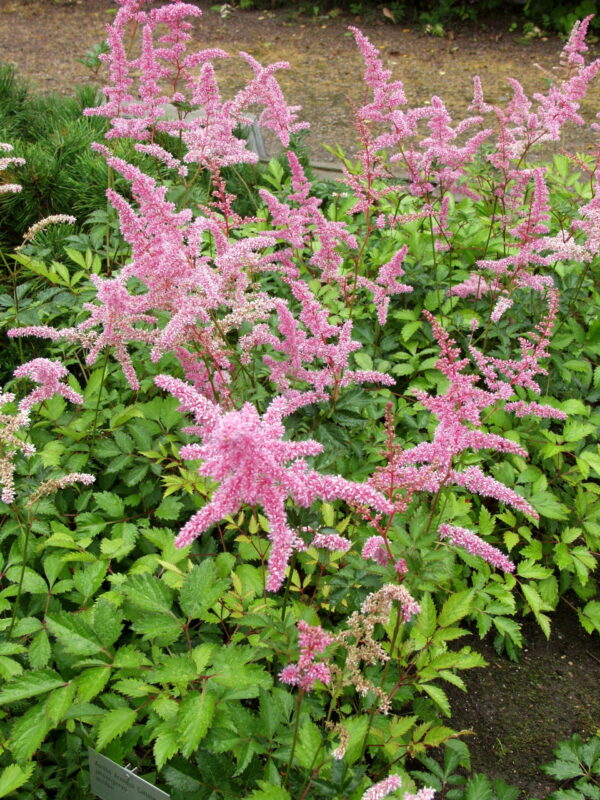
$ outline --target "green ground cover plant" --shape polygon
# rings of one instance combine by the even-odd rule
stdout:
[[[265,67],[242,53],[251,78],[234,98],[222,100],[213,63],[227,55],[216,48],[188,54],[189,16],[199,16],[198,7],[177,2],[148,10],[137,0],[121,0],[102,57],[110,73],[102,102],[85,109],[105,138],[92,146],[107,175],[106,198],[57,259],[44,237],[56,216],[33,225],[16,252],[6,252],[0,317],[10,339],[0,411],[1,554],[0,621],[1,796],[61,798],[87,792],[86,747],[137,768],[176,800],[327,798],[429,800],[466,757],[443,684],[465,687],[462,671],[484,666],[472,636],[494,635],[496,647],[516,659],[523,643],[519,619],[530,613],[549,636],[552,611],[563,597],[576,606],[581,624],[592,635],[600,631],[595,574],[600,540],[598,246],[598,154],[547,156],[565,124],[583,124],[577,106],[600,66],[584,59],[588,18],[576,24],[564,49],[562,75],[546,94],[528,98],[516,81],[506,107],[489,105],[476,79],[471,118],[454,122],[439,97],[413,109],[360,30],[351,29],[365,61],[366,102],[354,110],[359,150],[341,157],[345,184],[315,193],[291,141],[304,127],[274,78],[282,63]],[[239,132],[260,108],[259,123],[279,137],[286,160],[250,173],[258,159]],[[5,145],[3,193],[16,209],[23,158]],[[465,795],[512,800],[512,788],[472,775]]]

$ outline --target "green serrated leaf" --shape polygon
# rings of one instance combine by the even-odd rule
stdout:
[[[125,514],[125,509],[123,501],[118,495],[110,492],[95,492],[93,495],[97,505],[112,519],[121,519]]]
[[[94,611],[94,631],[104,647],[111,647],[118,639],[123,629],[121,612],[110,603],[101,597],[96,604]]]
[[[425,692],[434,702],[447,717],[451,716],[451,707],[446,693],[438,686],[434,684],[423,683],[417,685],[419,689]]]
[[[32,774],[35,766],[32,762],[22,767],[16,764],[12,764],[5,768],[0,775],[0,798],[5,797],[15,791],[28,781]]]
[[[103,690],[110,677],[110,669],[107,664],[107,667],[93,667],[86,669],[77,677],[75,681],[77,688],[79,700],[83,703],[87,703]]]
[[[57,688],[65,685],[65,682],[58,673],[53,670],[45,669],[26,673],[22,676],[7,684],[0,691],[0,704],[10,703],[43,694]]]
[[[188,618],[202,618],[203,614],[214,605],[230,586],[230,580],[219,578],[216,566],[212,560],[206,558],[201,564],[195,565],[186,577],[180,593],[180,603],[181,607]]]
[[[129,601],[139,608],[145,611],[156,613],[173,615],[171,610],[173,594],[171,589],[156,577],[146,574],[131,576],[128,580],[121,588]]]
[[[93,655],[103,651],[103,649],[91,627],[85,623],[80,616],[61,611],[46,615],[46,625],[51,634],[57,638],[68,652],[74,655]]]
[[[244,800],[290,800],[290,793],[284,788],[276,784],[264,781],[257,781],[260,788],[253,791],[251,795],[246,795]]]
[[[213,695],[206,690],[201,694],[188,694],[181,703],[176,722],[181,752],[184,758],[189,758],[191,754],[197,750],[199,744],[206,735],[213,718],[216,704]]]
[[[47,666],[49,662],[51,654],[51,646],[47,634],[45,630],[42,630],[33,636],[28,649],[28,657],[31,667],[35,670],[39,670]]]
[[[108,711],[97,727],[97,736],[96,747],[100,751],[109,743],[124,733],[132,727],[136,718],[136,711],[127,707],[121,707]]]
[[[153,751],[156,764],[160,771],[165,764],[179,749],[179,739],[175,727],[169,722],[163,722],[156,726],[155,731],[158,734],[153,745]]]
[[[465,590],[450,595],[444,604],[438,616],[438,620],[437,624],[442,628],[450,626],[467,615],[470,611],[473,594],[471,590]]]
[[[9,743],[10,748],[17,762],[28,762],[44,740],[51,727],[51,723],[45,713],[44,702],[32,707],[16,720],[11,731]]]

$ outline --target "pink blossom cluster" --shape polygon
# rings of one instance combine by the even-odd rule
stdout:
[[[257,103],[265,107],[259,118],[259,125],[273,130],[285,147],[289,146],[289,135],[308,126],[296,120],[298,108],[287,106],[274,72],[289,67],[285,62],[264,67],[246,52],[240,54],[252,70],[253,78],[233,99],[225,102],[221,99],[212,61],[229,57],[223,50],[212,48],[193,53],[187,53],[193,25],[187,18],[200,17],[202,12],[196,5],[179,2],[145,11],[148,0],[117,0],[120,7],[112,24],[107,26],[108,52],[100,57],[108,64],[110,82],[103,90],[106,101],[96,108],[85,109],[87,114],[108,117],[111,126],[106,138],[131,138],[151,144],[142,149],[186,175],[186,166],[173,158],[153,141],[156,130],[181,136],[188,149],[184,162],[197,163],[214,172],[224,166],[245,162],[254,163],[258,158],[234,132],[237,126],[251,122],[246,110]],[[141,45],[139,55],[129,58],[132,25],[141,31]],[[187,105],[194,109],[194,114],[179,111]],[[171,119],[166,112],[170,107],[177,112]]]
[[[0,497],[3,503],[11,504],[15,498],[15,491],[14,478],[15,466],[14,459],[20,451],[25,457],[29,457],[35,453],[35,446],[28,442],[24,441],[20,429],[28,429],[30,422],[29,409],[18,409],[16,413],[4,410],[5,406],[15,401],[15,395],[11,392],[5,392],[0,388],[0,484],[3,488]]]
[[[184,525],[176,540],[177,547],[184,547],[226,516],[236,513],[243,504],[263,506],[270,528],[268,535],[271,544],[267,590],[276,592],[282,585],[290,556],[300,546],[298,534],[289,526],[285,508],[288,496],[297,506],[308,507],[318,498],[327,501],[342,499],[354,506],[370,506],[383,514],[392,510],[389,502],[377,491],[368,485],[351,482],[338,475],[324,475],[308,467],[304,457],[317,454],[323,450],[322,445],[312,439],[299,442],[286,441],[282,418],[317,398],[308,394],[298,395],[293,399],[280,396],[275,398],[262,416],[248,402],[239,410],[226,412],[185,382],[167,375],[159,375],[155,383],[180,400],[182,410],[193,414],[196,424],[191,430],[203,439],[202,445],[193,444],[181,448],[183,458],[203,460],[198,472],[220,483],[211,500]]]
[[[394,792],[402,786],[402,780],[400,776],[396,774],[391,774],[385,779],[375,784],[364,793],[361,800],[381,800]],[[433,800],[436,792],[430,788],[422,788],[414,794],[407,792],[403,793],[403,800]]]
[[[414,392],[422,404],[439,419],[431,442],[425,441],[411,448],[392,453],[386,475],[396,488],[416,486],[425,491],[436,492],[443,486],[451,485],[462,486],[471,492],[498,500],[537,519],[539,515],[524,498],[512,489],[494,478],[485,474],[478,465],[457,470],[459,456],[466,451],[487,449],[497,452],[513,453],[526,457],[527,453],[519,444],[502,436],[485,432],[482,428],[482,412],[511,397],[514,389],[509,381],[491,380],[491,366],[488,372],[488,390],[477,387],[479,376],[465,372],[470,360],[460,357],[461,353],[455,343],[429,312],[423,312],[432,327],[441,352],[436,366],[448,380],[447,390],[438,396],[419,390]],[[538,369],[537,358],[541,356],[543,348],[538,345],[526,354],[531,369]],[[373,479],[373,485],[381,486],[382,475]]]
[[[4,171],[11,166],[20,166],[26,163],[24,158],[12,156],[4,156],[0,158],[0,172]],[[19,184],[0,182],[0,194],[15,193],[22,191],[22,186]],[[0,152],[13,152],[13,145],[6,143],[0,143]]]
[[[331,680],[331,672],[329,666],[322,662],[315,661],[315,656],[324,652],[328,645],[334,641],[334,637],[328,634],[319,626],[310,626],[304,620],[300,620],[297,625],[299,633],[300,656],[297,663],[288,665],[279,673],[279,679],[284,683],[298,686],[304,691],[310,691],[317,680],[325,684],[329,684]]]
[[[469,553],[483,558],[486,562],[506,572],[513,572],[515,568],[514,563],[509,560],[500,550],[487,543],[476,534],[464,528],[443,523],[439,528],[440,537],[449,541],[452,545],[464,548]]]
[[[38,358],[21,365],[15,369],[13,374],[17,378],[27,377],[40,385],[19,402],[19,410],[28,411],[32,406],[56,395],[61,396],[74,403],[79,404],[83,402],[83,397],[62,381],[68,375],[68,371],[60,362],[42,358]]]
[[[369,559],[382,566],[386,566],[391,558],[385,545],[385,541],[383,537],[379,535],[368,537],[363,547],[361,554],[362,558]]]

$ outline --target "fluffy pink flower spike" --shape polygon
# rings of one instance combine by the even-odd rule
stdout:
[[[309,467],[303,457],[320,453],[323,449],[321,444],[313,440],[297,442],[286,441],[282,418],[317,399],[314,393],[298,395],[294,398],[276,397],[262,416],[249,402],[239,410],[226,412],[197,392],[189,384],[167,375],[158,375],[154,382],[182,401],[181,410],[193,412],[199,424],[193,430],[204,439],[202,445],[193,444],[181,448],[183,458],[203,460],[198,472],[220,483],[210,501],[183,526],[176,540],[177,547],[186,546],[221,519],[237,512],[242,505],[261,505],[269,522],[271,548],[267,589],[275,592],[282,585],[290,557],[300,544],[298,535],[288,523],[285,507],[288,496],[297,506],[308,507],[318,498],[327,501],[341,499],[355,506],[368,505],[383,513],[390,513],[393,507],[380,492],[365,484],[354,483],[338,475],[324,475]]]
[[[13,373],[16,378],[27,377],[41,385],[20,401],[19,406],[20,411],[26,411],[36,404],[52,397],[57,394],[74,403],[80,404],[84,401],[82,396],[61,380],[69,374],[67,370],[60,362],[38,357],[18,367]]]

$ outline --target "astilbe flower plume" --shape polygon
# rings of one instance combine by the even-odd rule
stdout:
[[[290,527],[285,510],[286,499],[290,497],[298,506],[308,507],[318,498],[327,501],[341,499],[355,506],[368,505],[383,513],[390,512],[391,506],[381,494],[367,485],[351,482],[338,475],[324,475],[308,467],[304,457],[319,454],[324,448],[314,440],[296,442],[286,441],[282,418],[318,398],[313,394],[274,398],[262,417],[249,402],[239,410],[225,412],[185,382],[167,375],[160,375],[155,380],[156,384],[169,392],[181,402],[181,410],[193,413],[196,423],[191,430],[203,439],[202,445],[187,445],[180,450],[183,458],[203,460],[198,472],[215,480],[219,485],[210,501],[183,526],[176,540],[177,547],[185,546],[226,516],[237,512],[243,504],[262,505],[270,527],[268,536],[271,543],[267,589],[275,592],[282,585],[289,560],[298,545],[298,534]]]
[[[276,359],[270,355],[265,355],[264,362],[269,367],[271,379],[280,391],[285,392],[294,387],[307,385],[322,397],[326,396],[329,389],[335,394],[341,387],[368,382],[375,382],[393,386],[394,380],[388,374],[373,370],[356,370],[349,367],[349,356],[361,347],[360,343],[352,339],[352,323],[349,319],[341,324],[331,324],[327,310],[316,298],[305,281],[286,279],[293,296],[301,304],[297,320],[285,300],[276,299],[273,303],[278,315],[278,326],[281,339],[265,324],[255,326],[252,332],[242,338],[240,344],[246,353],[245,360],[249,362],[249,351],[259,345],[270,345],[282,358]]]
[[[299,636],[300,656],[296,664],[289,664],[279,673],[279,679],[284,683],[297,686],[304,691],[310,691],[317,680],[325,684],[329,684],[331,680],[331,672],[329,667],[326,663],[315,660],[315,656],[324,652],[327,647],[334,641],[334,637],[326,632],[319,626],[310,626],[304,620],[300,620],[297,625]]]
[[[387,584],[367,596],[361,605],[360,609],[352,613],[348,619],[346,629],[336,634],[335,641],[345,649],[347,654],[343,670],[338,667],[332,668],[340,677],[342,684],[355,687],[361,695],[365,696],[372,691],[378,699],[380,711],[385,714],[389,713],[391,706],[391,699],[381,686],[375,684],[364,675],[364,665],[389,662],[390,656],[375,636],[376,626],[388,624],[394,602],[398,602],[400,616],[406,624],[420,611],[420,607],[404,585]]]
[[[452,545],[464,548],[467,552],[480,557],[490,564],[506,572],[513,572],[516,566],[498,549],[487,543],[473,532],[461,527],[443,523],[439,528],[440,537],[449,541]]]
[[[18,409],[16,413],[7,412],[3,410],[6,405],[15,401],[15,395],[11,392],[5,392],[0,388],[0,484],[2,488],[0,495],[1,501],[8,504],[13,502],[15,498],[14,476],[15,468],[14,459],[20,451],[25,457],[29,457],[35,453],[35,445],[25,441],[17,434],[19,430],[28,428],[30,423],[29,409]]]
[[[445,392],[437,396],[419,390],[414,392],[422,404],[439,419],[431,442],[423,442],[409,449],[393,452],[387,474],[398,488],[416,484],[424,491],[438,492],[442,486],[453,485],[464,486],[468,491],[498,500],[537,519],[539,515],[522,496],[501,482],[487,475],[477,466],[470,466],[465,469],[457,469],[459,456],[465,451],[487,449],[498,452],[512,453],[526,457],[527,453],[520,445],[504,437],[483,431],[481,415],[483,411],[509,399],[513,394],[512,383],[499,380],[489,384],[489,390],[476,387],[480,376],[464,372],[470,360],[460,357],[460,351],[448,334],[429,312],[423,312],[433,328],[435,337],[442,351],[436,366],[448,380],[449,384]],[[541,354],[539,346],[531,355],[531,362]]]
[[[24,158],[12,156],[2,156],[0,159],[0,172],[7,170],[11,166],[20,166],[26,163]],[[20,184],[0,182],[0,194],[15,193],[22,191],[22,187]],[[13,152],[13,145],[6,143],[0,143],[0,152]]]
[[[13,374],[17,378],[27,377],[40,385],[19,402],[19,410],[28,411],[34,405],[56,395],[61,396],[70,401],[79,404],[83,402],[83,397],[64,382],[63,379],[68,376],[68,371],[60,362],[42,358],[38,358],[21,365],[15,369]]]

